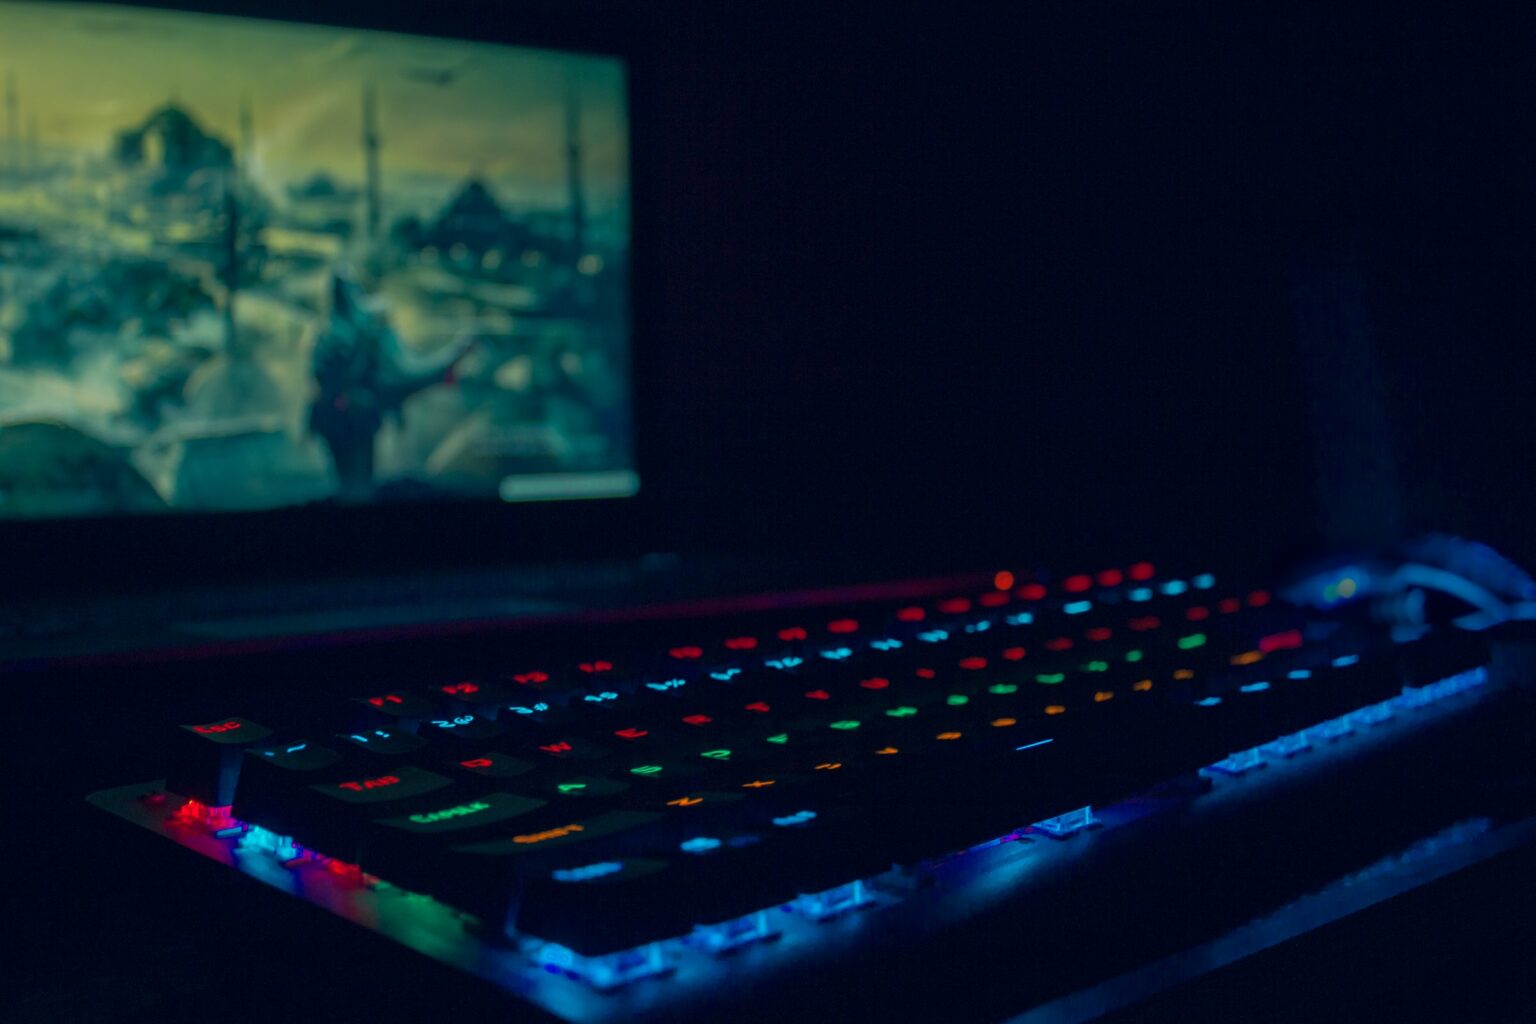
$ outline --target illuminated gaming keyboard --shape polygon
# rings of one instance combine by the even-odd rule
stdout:
[[[508,636],[498,647],[499,668],[399,683],[357,679],[350,697],[262,699],[173,725],[165,780],[97,795],[96,802],[197,850],[504,986],[570,1020],[619,1017],[664,1007],[668,981],[712,978],[730,954],[922,898],[927,880],[963,859],[1037,847],[1043,857],[1064,857],[1108,827],[1146,815],[1148,794],[1177,804],[1436,705],[1452,704],[1487,681],[1475,657],[1400,657],[1250,588],[1229,586],[1208,574],[1170,576],[1141,564],[1051,580],[1009,574],[740,604],[709,613],[558,626]],[[618,991],[643,993],[628,1003],[600,996]]]

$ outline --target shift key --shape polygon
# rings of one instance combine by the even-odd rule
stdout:
[[[623,810],[616,810],[584,818],[546,821],[524,828],[509,827],[498,838],[455,846],[436,859],[436,876],[430,883],[431,894],[451,905],[477,915],[488,924],[498,928],[506,923],[510,906],[520,890],[524,874],[547,871],[547,859],[534,855],[547,851],[584,844],[649,826],[664,818],[660,813]]]

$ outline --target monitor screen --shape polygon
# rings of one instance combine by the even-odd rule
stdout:
[[[628,129],[624,63],[617,58],[328,27],[93,4],[0,3],[0,518],[44,518],[265,509],[311,504],[460,500],[545,501],[635,494],[630,382]]]

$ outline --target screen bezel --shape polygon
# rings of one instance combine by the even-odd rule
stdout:
[[[630,377],[634,469],[640,477],[640,491],[631,497],[513,503],[491,500],[432,501],[350,507],[327,505],[212,513],[187,511],[139,516],[0,520],[0,564],[9,585],[0,604],[23,603],[30,597],[94,593],[123,594],[192,584],[262,582],[376,573],[410,574],[531,561],[632,556],[666,543],[653,528],[660,521],[647,426],[650,416],[645,304],[648,265],[643,252],[644,229],[631,201]],[[558,50],[621,60],[630,115],[629,167],[632,195],[644,139],[637,140],[634,63],[641,24],[615,5],[573,0],[529,0],[512,5],[443,0],[425,6],[397,1],[354,6],[330,0],[221,0],[217,5],[176,0],[109,0],[102,4],[407,34],[432,38]]]

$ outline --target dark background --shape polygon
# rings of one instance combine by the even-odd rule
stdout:
[[[1525,350],[1530,235],[1511,211],[1533,170],[1528,137],[1513,121],[1526,83],[1518,26],[1460,13],[1399,10],[1391,20],[1223,5],[1065,3],[980,12],[963,6],[763,5],[679,16],[659,39],[657,67],[636,73],[641,119],[637,194],[646,229],[663,232],[654,285],[670,300],[656,310],[657,350],[677,415],[662,423],[668,476],[737,483],[697,497],[714,535],[732,536],[735,501],[773,511],[758,520],[807,538],[856,526],[896,542],[963,529],[1044,555],[1137,545],[1154,552],[1214,545],[1278,550],[1314,539],[1317,518],[1303,395],[1329,392],[1298,365],[1292,283],[1318,252],[1355,252],[1412,525],[1445,525],[1516,545],[1529,484],[1520,468],[1533,424]]]
[[[645,493],[639,517],[604,508],[403,508],[363,515],[328,510],[7,528],[0,540],[19,577],[56,592],[124,577],[135,586],[179,579],[318,574],[394,560],[428,568],[477,561],[657,548],[814,552],[858,548],[899,563],[908,552],[948,552],[967,565],[1001,556],[1061,567],[1149,555],[1268,565],[1326,540],[1315,471],[1319,457],[1339,461],[1323,502],[1353,501],[1354,539],[1392,502],[1371,493],[1393,477],[1353,472],[1351,445],[1397,471],[1403,527],[1461,529],[1529,560],[1536,556],[1523,524],[1533,491],[1523,453],[1535,422],[1526,353],[1532,237],[1518,211],[1536,166],[1521,114],[1529,85],[1524,24],[1479,12],[1404,6],[1391,16],[1190,3],[879,4],[656,2],[382,3],[355,10],[342,4],[233,0],[224,11],[617,51],[632,61],[637,344]],[[1330,260],[1353,268],[1355,327],[1339,336],[1312,333],[1321,361],[1300,359],[1296,284]],[[1343,336],[1363,371],[1340,381],[1326,358]]]

